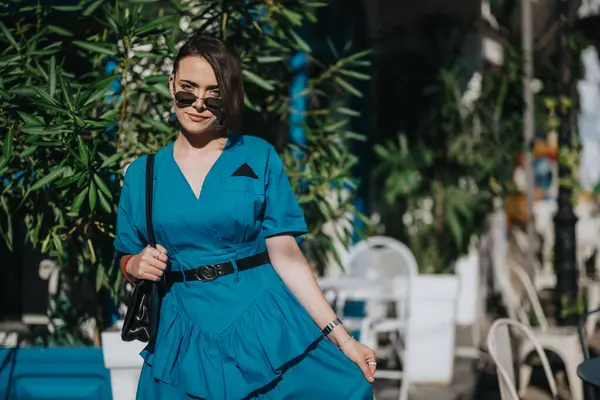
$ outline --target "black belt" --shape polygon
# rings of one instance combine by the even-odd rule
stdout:
[[[170,271],[165,273],[164,278],[165,283],[178,282],[184,282],[184,275],[186,281],[191,281],[195,280],[204,281],[211,281],[216,279],[221,276],[230,274],[234,272],[234,266],[232,262],[228,261],[223,263],[200,266],[195,269],[180,271]],[[244,258],[235,261],[238,271],[244,271],[270,262],[269,256],[267,252],[264,252]]]

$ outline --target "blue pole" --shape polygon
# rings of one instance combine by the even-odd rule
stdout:
[[[291,67],[295,74],[290,86],[289,92],[290,98],[289,131],[289,139],[294,144],[302,146],[306,144],[306,137],[303,126],[305,122],[306,102],[306,96],[301,94],[308,87],[307,64],[307,55],[303,52],[299,52],[293,56],[290,62]]]

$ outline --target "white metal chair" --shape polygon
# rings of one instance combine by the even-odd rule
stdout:
[[[510,319],[498,319],[492,325],[489,331],[487,339],[488,350],[490,355],[496,366],[501,397],[502,400],[518,400],[520,399],[515,386],[515,379],[511,340],[509,327],[516,328],[534,348],[540,359],[547,379],[550,387],[552,398],[557,398],[558,393],[555,380],[546,355],[544,350],[531,329],[523,323]]]
[[[516,296],[511,300],[507,300],[507,296],[503,296],[512,319],[519,320],[524,324],[530,326],[528,311],[532,312],[539,326],[532,329],[533,334],[542,347],[557,354],[564,362],[572,399],[577,400],[583,400],[583,385],[577,374],[577,366],[584,360],[579,341],[577,329],[573,327],[557,327],[549,325],[534,287],[526,271],[516,263],[509,263],[509,269],[515,276],[523,291],[514,290],[516,285],[512,287],[512,296]],[[519,393],[523,395],[529,384],[533,367],[523,362],[530,353],[535,349],[530,340],[529,342],[523,342],[519,349],[520,368]],[[523,298],[523,302],[518,300]]]
[[[417,262],[409,248],[401,242],[393,238],[382,236],[372,236],[358,243],[351,247],[346,257],[342,260],[346,273],[344,278],[336,278],[319,280],[321,287],[332,286],[338,291],[336,312],[343,317],[343,309],[348,299],[347,294],[357,291],[355,283],[357,279],[372,282],[388,283],[388,295],[391,295],[393,290],[391,285],[394,278],[399,277],[414,277],[418,272]],[[387,316],[388,306],[380,301],[367,301],[365,305],[365,314],[372,318],[383,318]],[[396,312],[400,319],[405,319],[408,308],[406,304],[396,304]],[[350,328],[360,329],[362,318],[355,319],[346,318],[345,322]],[[408,290],[404,298],[408,299]]]
[[[393,354],[403,360],[405,345],[405,333],[407,324],[411,283],[412,279],[418,272],[417,263],[411,251],[402,243],[392,238],[380,236],[373,236],[351,247],[347,256],[343,259],[346,275],[340,278],[323,279],[318,282],[324,290],[330,289],[336,293],[335,303],[337,312],[348,329],[360,331],[360,341],[370,346],[381,356],[381,350],[378,345],[378,334],[389,333],[391,337]],[[377,370],[376,378],[401,380],[399,399],[404,400],[408,398],[409,384],[406,373],[407,365],[403,363],[403,370]],[[349,301],[365,301],[365,317],[355,318],[344,316],[344,306]],[[393,317],[389,316],[389,303],[394,303],[395,308]]]

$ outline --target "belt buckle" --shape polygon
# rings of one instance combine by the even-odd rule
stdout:
[[[214,264],[205,266],[198,267],[195,272],[196,279],[203,281],[212,281],[218,278],[222,273],[222,269],[221,264]]]

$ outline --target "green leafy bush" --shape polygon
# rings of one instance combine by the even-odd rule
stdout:
[[[362,96],[351,82],[367,79],[368,52],[348,53],[348,49],[332,49],[335,60],[326,64],[313,58],[310,46],[299,32],[316,19],[314,9],[325,4],[298,0],[282,2],[264,1],[145,1],[96,0],[61,6],[43,6],[38,2],[12,0],[0,8],[0,125],[2,148],[0,176],[4,179],[0,194],[0,231],[5,242],[12,248],[14,224],[25,223],[28,241],[59,261],[63,279],[58,305],[50,311],[53,317],[61,318],[65,324],[54,327],[53,343],[67,344],[90,340],[89,335],[78,329],[83,321],[95,321],[97,329],[103,329],[101,297],[95,295],[82,302],[77,293],[105,289],[115,296],[121,279],[112,262],[112,245],[116,207],[123,168],[140,154],[157,151],[176,136],[167,81],[176,49],[192,31],[200,30],[227,40],[240,54],[244,71],[247,108],[245,118],[248,133],[264,136],[282,150],[283,158],[306,215],[310,230],[305,245],[312,262],[324,263],[334,246],[322,230],[325,223],[355,215],[352,196],[341,197],[341,187],[354,187],[350,170],[357,160],[349,151],[349,143],[361,137],[350,131],[350,119],[360,113],[345,107],[347,95]],[[299,127],[305,134],[306,144],[290,146],[287,139],[292,100],[304,99],[307,105]],[[290,84],[297,75],[289,61],[299,52],[306,53],[310,70],[307,89],[290,100]],[[341,232],[340,241],[348,244],[350,232]],[[340,200],[334,208],[330,198]]]

